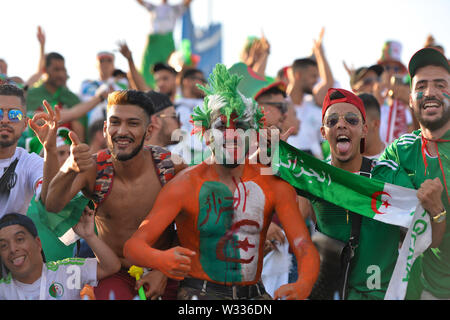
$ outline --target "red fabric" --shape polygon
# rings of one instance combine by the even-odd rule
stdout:
[[[96,300],[110,300],[110,292],[114,292],[114,300],[132,300],[139,293],[134,289],[136,280],[130,276],[125,269],[121,269],[120,271],[115,274],[106,278],[102,279],[94,289]]]

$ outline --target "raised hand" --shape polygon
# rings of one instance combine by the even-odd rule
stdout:
[[[120,53],[128,60],[131,60],[132,58],[132,53],[129,49],[125,41],[120,41],[116,44],[118,44]]]
[[[28,120],[28,123],[30,127],[35,133],[41,143],[46,150],[50,150],[52,148],[56,148],[56,134],[57,136],[58,123],[60,119],[60,111],[58,107],[55,107],[55,112],[46,100],[44,99],[43,104],[47,112],[39,112],[34,115],[33,118]]]
[[[74,232],[78,235],[84,239],[94,236],[95,236],[94,225],[94,211],[87,206],[86,207],[83,212],[78,223],[73,227]]]

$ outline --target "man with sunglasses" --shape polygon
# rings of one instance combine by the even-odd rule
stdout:
[[[146,143],[148,145],[154,145],[164,147],[175,144],[179,141],[177,141],[172,139],[173,132],[180,128],[180,119],[179,115],[176,111],[174,106],[169,97],[165,94],[154,91],[150,91],[146,93],[152,100],[155,105],[155,113],[151,117],[151,129],[150,136]]]
[[[47,191],[42,189],[43,177],[43,160],[37,154],[30,154],[24,149],[16,146],[22,134],[27,129],[26,105],[23,90],[13,85],[4,84],[0,86],[0,217],[9,212],[14,212],[26,214],[28,206],[34,194],[38,199],[40,194]]]
[[[327,239],[338,240],[344,243],[349,243],[350,237],[359,238],[359,243],[351,242],[355,248],[353,257],[349,259],[350,266],[347,285],[347,289],[341,298],[353,300],[370,299],[383,299],[385,295],[398,255],[398,250],[400,239],[400,227],[387,224],[355,214],[324,200],[308,196],[311,212],[316,222],[316,229],[321,232],[313,236],[313,241],[320,246],[317,241]],[[365,139],[367,134],[366,113],[362,100],[347,90],[331,88],[328,92],[323,104],[321,134],[330,143],[331,157],[330,164],[343,170],[363,175],[386,182],[412,188],[408,175],[399,167],[394,165],[389,161],[381,161],[371,162],[362,156],[365,148]],[[320,276],[310,298],[315,300],[320,292],[320,299],[333,299],[334,292],[338,291],[342,294],[343,284],[341,276],[330,273],[326,279],[324,273]],[[328,256],[322,251],[322,270],[330,266]],[[304,207],[308,206],[308,200],[301,198]],[[426,211],[430,204],[421,201]],[[324,283],[326,287],[326,293],[318,290],[324,290]],[[319,237],[322,233],[325,237]],[[340,259],[346,256],[340,255]]]
[[[288,110],[287,102],[285,101],[286,95],[286,86],[283,82],[279,81],[271,84],[261,89],[254,97],[255,100],[264,110],[266,125],[268,127],[275,126],[281,130],[282,124],[286,116],[287,108]]]

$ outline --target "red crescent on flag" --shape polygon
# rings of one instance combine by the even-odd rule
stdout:
[[[383,194],[388,196],[391,197],[389,193],[381,191],[377,192],[375,192],[372,194],[371,207],[373,211],[377,214],[385,214],[385,213],[378,211],[376,204],[377,198],[378,196],[383,195]]]

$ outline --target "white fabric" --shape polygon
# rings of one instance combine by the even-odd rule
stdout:
[[[83,258],[70,258],[68,259],[48,263],[43,265],[43,275],[37,281],[32,284],[25,284],[11,278],[9,273],[8,278],[0,280],[0,300],[39,300],[41,295],[41,280],[45,279],[43,294],[42,300],[80,300],[80,292],[86,283],[92,286],[97,286],[97,260],[94,258],[81,259]]]
[[[150,34],[164,34],[173,31],[178,17],[182,16],[186,8],[183,4],[175,5],[162,4],[158,5],[154,5],[144,1],[144,5],[150,13],[151,21],[151,25]]]
[[[294,136],[290,136],[287,141],[288,143],[301,150],[310,150],[316,158],[322,159],[323,158],[321,146],[321,142],[323,139],[320,132],[320,128],[322,125],[322,121],[321,108],[316,105],[312,95],[305,95],[301,105],[294,105],[297,117],[300,121],[300,128],[298,134]],[[286,99],[291,102],[290,96]]]
[[[266,292],[273,297],[276,290],[283,285],[288,283],[289,271],[291,267],[292,263],[291,256],[289,253],[289,244],[286,240],[284,244],[277,244],[277,249],[270,252],[264,257],[261,278],[265,288]]]
[[[94,81],[90,80],[86,80],[82,82],[80,92],[80,99],[83,103],[93,98],[97,91],[101,86],[106,92],[110,85],[114,91],[120,90],[124,89],[115,82],[113,78],[111,78],[106,81],[96,80]],[[94,122],[98,120],[104,120],[105,118],[107,102],[107,98],[105,100],[98,104],[92,109],[87,113],[88,119],[88,127]]]
[[[9,195],[0,195],[0,218],[4,216],[7,213],[20,213],[25,215],[28,209],[31,200],[34,194],[38,200],[39,199],[42,185],[43,169],[43,159],[34,153],[29,153],[24,149],[18,146],[13,157],[6,159],[0,159],[0,176],[3,175],[5,169],[18,157],[19,160],[15,169],[16,182],[10,191]]]
[[[383,142],[387,142],[388,144],[392,143],[395,139],[389,139],[392,141],[386,141],[388,135],[387,131],[388,129],[389,115],[390,111],[390,107],[386,102],[381,106],[380,107],[380,137]],[[411,125],[413,121],[411,113],[408,109],[405,113],[406,117],[407,125]]]

